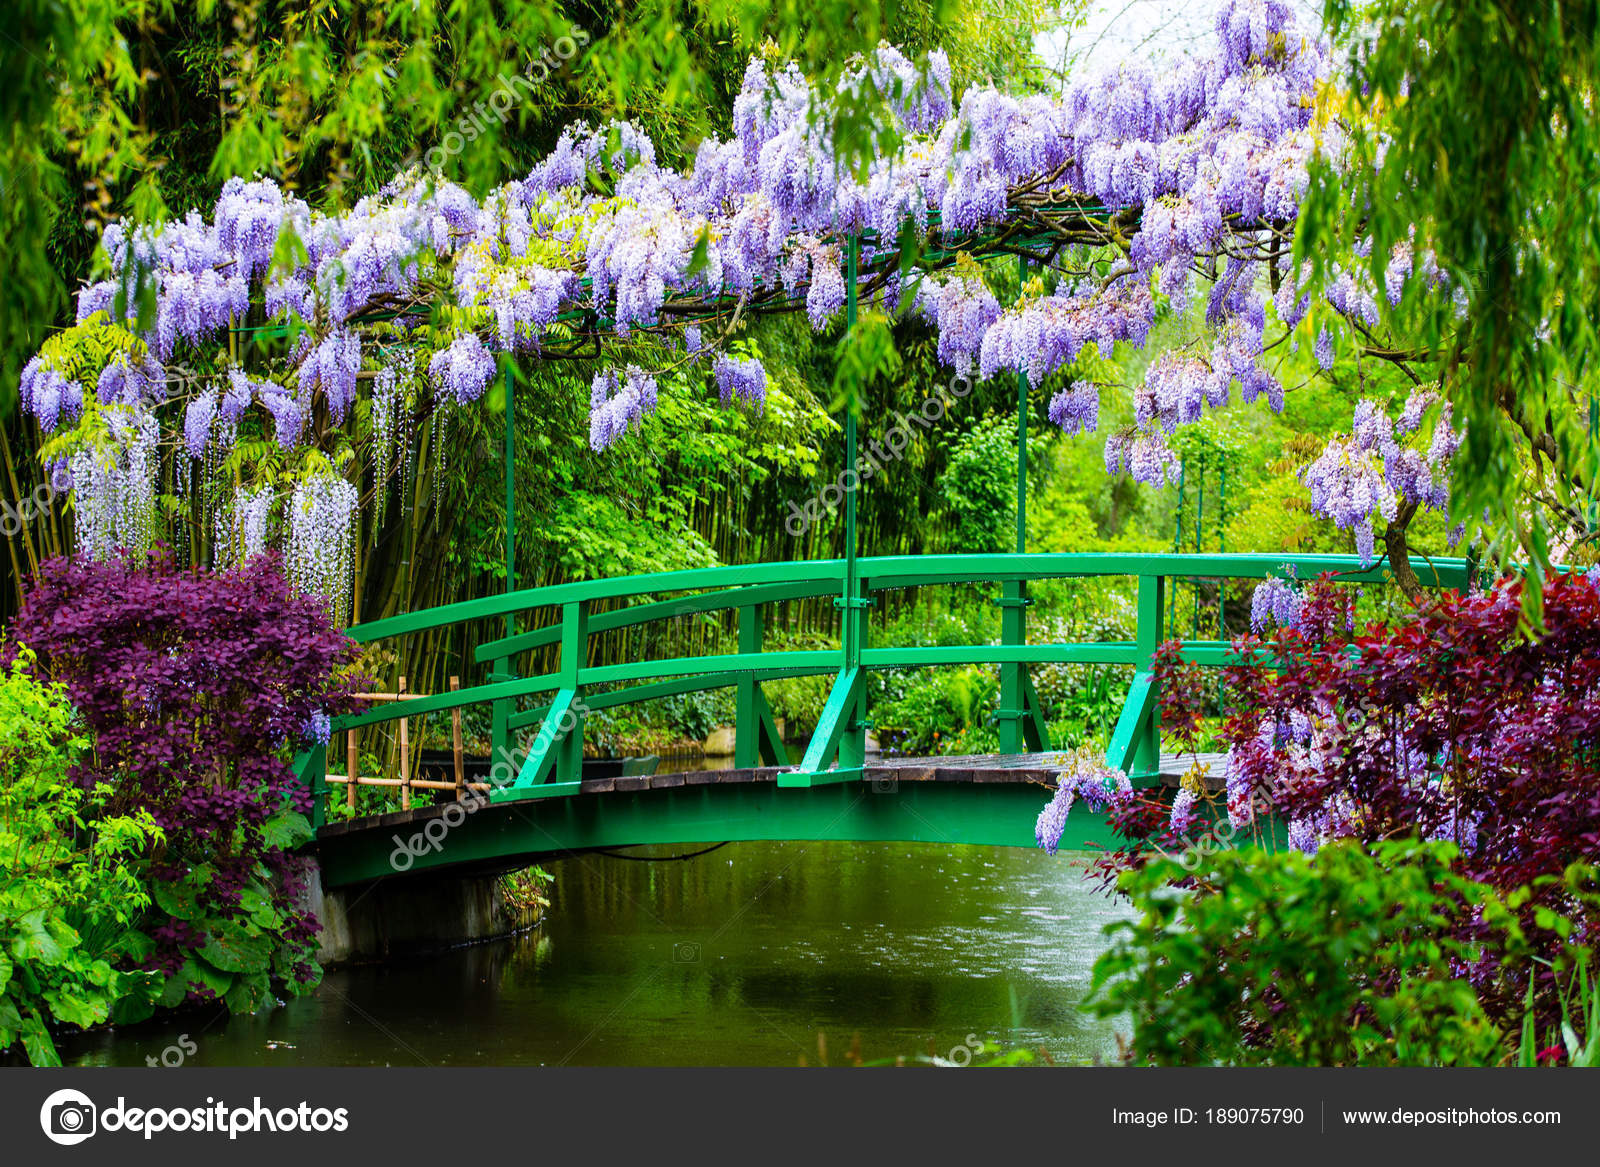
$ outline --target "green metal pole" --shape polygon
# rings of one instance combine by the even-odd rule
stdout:
[[[846,566],[842,607],[841,638],[844,674],[858,676],[867,627],[867,599],[862,595],[857,562],[857,496],[862,487],[858,465],[857,401],[853,398],[847,402],[846,431],[846,469],[857,478],[846,498]],[[846,708],[838,748],[838,766],[841,771],[857,770],[864,766],[867,728],[866,686],[858,684],[853,709]],[[853,331],[858,317],[858,278],[860,238],[853,234],[848,241],[846,261],[846,328]]]
[[[853,603],[857,598],[857,494],[861,485],[856,467],[858,434],[856,402],[853,397],[846,404],[846,436],[845,471],[856,476],[855,484],[846,494],[846,527],[844,600],[847,618],[842,636],[846,668],[859,664],[859,648],[849,630],[853,623]],[[848,241],[846,260],[846,333],[853,332],[858,315],[857,282],[859,251],[859,236],[852,235]]]
[[[742,674],[736,690],[734,766],[740,769],[755,767],[760,764],[760,716],[757,703],[761,692],[755,674]],[[741,655],[760,653],[764,639],[762,611],[757,604],[738,608],[738,645]]]
[[[1139,774],[1147,775],[1160,771],[1160,751],[1159,695],[1153,678],[1149,678],[1152,656],[1165,638],[1163,622],[1165,578],[1160,576],[1140,576],[1138,580],[1137,601],[1136,647],[1139,675],[1150,679],[1145,718],[1138,727],[1133,763]]]
[[[999,667],[1000,707],[996,712],[999,750],[1003,754],[1019,754],[1030,744],[1045,749],[1029,720],[1031,690],[1025,664],[1010,661]],[[1017,378],[1017,457],[1015,546],[1018,554],[1025,554],[1027,541],[1026,502],[1027,495],[1029,382],[1026,371],[1019,370]],[[1008,646],[1026,644],[1025,609],[1028,603],[1025,582],[1009,579],[1002,584],[1002,595],[997,602],[1001,607],[1001,643]],[[1027,257],[1018,256],[1019,300],[1027,277]]]
[[[1205,460],[1202,456],[1197,487],[1197,518],[1195,528],[1195,550],[1198,555],[1202,550],[1202,537],[1204,513]],[[1191,577],[1190,582],[1193,589],[1194,601],[1193,636],[1198,639],[1200,614],[1200,581],[1198,577]]]
[[[1026,517],[1028,450],[1027,442],[1028,432],[1029,389],[1027,373],[1019,369],[1017,377],[1018,455],[1016,517],[1016,551],[1020,554],[1026,554]],[[1027,261],[1025,256],[1018,256],[1019,298],[1027,275]]]
[[[504,437],[504,481],[505,499],[504,536],[506,563],[506,578],[505,589],[508,594],[516,590],[516,565],[515,554],[516,532],[515,495],[515,469],[514,380],[512,367],[508,360],[504,375],[505,418]],[[506,636],[514,635],[515,616],[508,612],[504,619]]]
[[[515,495],[515,470],[514,379],[513,370],[508,359],[504,369],[504,503],[505,589],[508,595],[516,590],[515,538],[516,534]],[[498,700],[493,703],[491,713],[491,763],[503,762],[508,767],[505,777],[509,780],[515,773],[519,762],[513,756],[511,731],[508,725],[514,703],[510,700]],[[490,679],[495,682],[513,680],[512,657],[498,658]],[[504,636],[509,637],[515,635],[515,616],[508,611],[504,617]]]
[[[1219,466],[1219,492],[1218,515],[1219,537],[1219,554],[1226,555],[1226,464]],[[1219,578],[1218,611],[1218,640],[1226,640],[1225,623],[1225,592],[1226,582],[1225,578]]]

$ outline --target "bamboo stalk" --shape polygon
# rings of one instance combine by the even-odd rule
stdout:
[[[347,774],[356,776],[356,780],[351,782],[347,794],[347,806],[353,810],[356,804],[356,786],[359,782],[358,739],[358,730],[351,729],[346,732]]]
[[[0,424],[0,453],[3,453],[5,469],[20,513],[22,496],[11,455],[9,441],[4,430],[4,426]],[[38,574],[38,561],[29,532],[28,524],[23,523],[19,532],[29,566],[29,575]],[[18,600],[20,608],[21,596],[21,580],[19,576],[18,583]]]
[[[452,742],[455,788],[457,801],[461,800],[464,787],[464,759],[462,735],[462,718],[459,706],[452,709]],[[451,692],[459,690],[460,684],[460,676],[453,676],[448,680]]]
[[[408,718],[400,718],[399,740],[400,760],[399,766],[402,809],[409,810],[411,805],[409,775],[409,739]],[[404,675],[398,678],[398,694],[404,694],[406,683]]]

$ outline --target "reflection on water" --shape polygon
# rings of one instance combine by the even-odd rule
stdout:
[[[1082,880],[1081,861],[1017,849],[904,844],[737,843],[685,862],[640,862],[592,854],[555,863],[554,908],[543,928],[512,940],[464,948],[441,956],[332,972],[317,995],[251,1018],[189,1016],[175,1023],[83,1036],[63,1044],[69,1064],[141,1064],[187,1034],[197,1047],[189,1064],[417,1065],[422,1064],[790,1065],[818,1060],[819,1033],[836,1062],[855,1036],[866,1059],[949,1051],[968,1039],[1045,1049],[1057,1063],[1105,1060],[1114,1052],[1113,1026],[1079,1011],[1104,926],[1125,912]]]

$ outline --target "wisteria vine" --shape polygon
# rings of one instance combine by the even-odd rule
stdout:
[[[730,355],[730,341],[758,311],[803,310],[815,330],[834,326],[846,298],[845,251],[857,239],[863,300],[923,320],[938,333],[938,359],[961,375],[1022,374],[1037,388],[1090,352],[1145,346],[1162,305],[1183,306],[1198,279],[1210,279],[1204,334],[1153,362],[1134,394],[1134,424],[1106,438],[1106,467],[1158,486],[1176,475],[1171,435],[1239,395],[1282,410],[1285,391],[1269,363],[1269,327],[1292,330],[1306,318],[1310,301],[1287,257],[1312,157],[1338,147],[1338,130],[1315,112],[1328,78],[1328,52],[1280,0],[1236,0],[1218,13],[1214,49],[1157,72],[1135,61],[1048,98],[974,86],[957,96],[942,52],[915,63],[886,45],[845,73],[840,85],[889,91],[902,143],[858,176],[843,166],[829,128],[834,99],[790,65],[752,58],[734,107],[732,138],[704,140],[685,171],[659,163],[654,143],[628,122],[572,126],[529,174],[478,199],[452,183],[412,170],[344,213],[320,213],[269,180],[229,179],[210,213],[163,224],[112,223],[101,237],[108,271],[78,293],[77,327],[49,341],[22,375],[21,403],[55,439],[45,452],[72,467],[80,548],[94,556],[148,542],[162,433],[173,456],[214,468],[251,414],[298,467],[270,494],[237,478],[207,496],[232,502],[219,558],[263,548],[273,512],[295,582],[338,601],[359,492],[319,452],[365,394],[374,470],[403,466],[413,418],[478,402],[506,360],[596,356],[623,340],[629,359],[592,377],[590,445],[603,451],[655,411],[665,370],[700,365],[723,404],[761,408],[768,380],[757,357]],[[1442,416],[1426,455],[1400,445],[1429,400],[1394,424],[1372,405],[1307,473],[1313,508],[1353,531],[1370,557],[1373,517],[1403,505],[1445,506],[1449,457],[1459,439]],[[1436,268],[1407,251],[1392,258],[1382,289],[1368,288],[1356,263],[1325,298],[1336,315],[1371,324],[1379,294],[1396,300],[1409,279],[1438,279]],[[1048,415],[1069,435],[1097,430],[1101,385],[1080,375],[1053,393]],[[1005,307],[987,284],[982,260],[1004,252],[1034,257],[1038,275]],[[907,273],[899,263],[907,231],[930,244]],[[1333,336],[1320,324],[1315,351],[1331,360]]]

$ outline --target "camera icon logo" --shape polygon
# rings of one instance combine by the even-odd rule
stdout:
[[[898,792],[898,778],[891,776],[875,777],[871,779],[871,792],[875,794],[893,794]]]
[[[41,1106],[40,1121],[43,1132],[55,1144],[68,1146],[80,1143],[94,1135],[97,1129],[97,1107],[85,1094],[73,1089],[60,1089],[49,1095]]]
[[[679,942],[673,945],[673,963],[698,963],[701,958],[701,944],[694,942]]]

